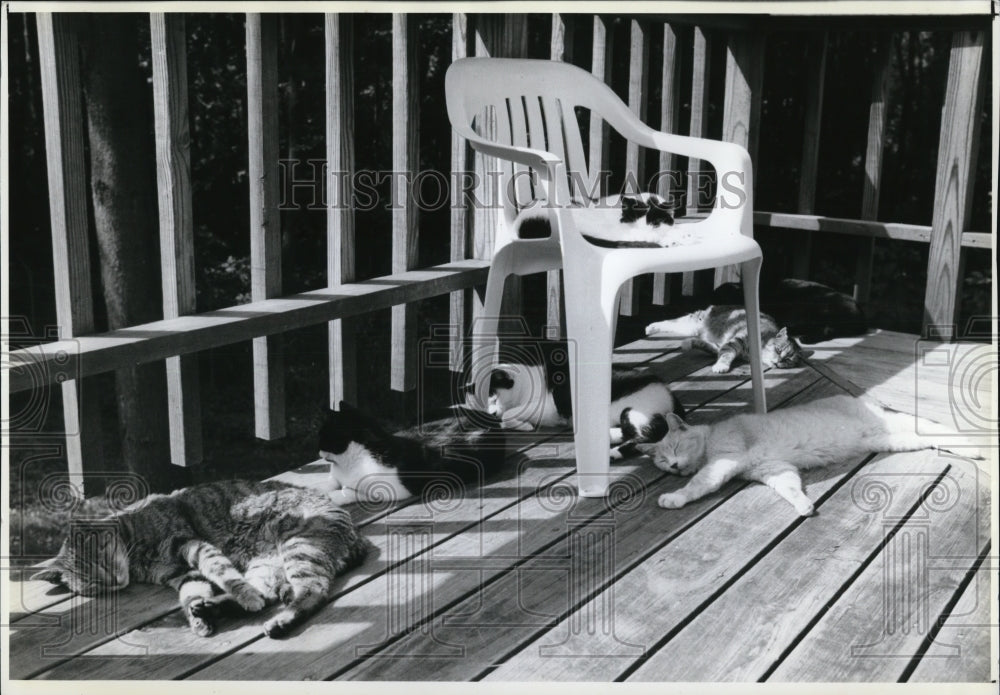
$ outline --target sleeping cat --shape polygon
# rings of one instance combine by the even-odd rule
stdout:
[[[590,243],[607,248],[660,248],[690,242],[684,234],[680,234],[670,229],[674,222],[672,211],[675,206],[656,193],[641,193],[633,195],[610,196],[597,201],[591,208],[593,214],[576,219],[580,234]],[[523,239],[550,237],[551,232],[547,209],[539,205],[531,205],[522,210],[515,222],[516,234]]]
[[[268,603],[281,601],[285,607],[262,626],[269,637],[280,637],[324,606],[331,597],[334,578],[363,562],[371,545],[357,533],[349,515],[322,492],[275,481],[256,482],[232,480],[190,486],[167,495],[153,494],[119,512],[87,526],[74,522],[55,560],[30,578],[63,585],[78,594],[93,596],[142,582],[166,585],[178,591],[181,606],[194,634],[206,637],[214,632],[217,618],[232,609],[258,613]]]
[[[777,323],[787,328],[789,334],[808,344],[845,336],[863,335],[867,330],[867,320],[861,307],[853,297],[816,282],[790,278],[775,281],[762,278],[759,292],[762,310],[773,316]],[[725,283],[714,289],[710,301],[714,304],[737,304],[743,302],[743,291],[740,283]]]
[[[840,395],[763,414],[740,414],[709,425],[688,425],[676,415],[668,415],[670,430],[665,438],[649,448],[656,467],[669,473],[694,476],[683,488],[659,496],[659,507],[678,508],[718,490],[727,481],[735,477],[759,481],[771,487],[804,517],[813,513],[813,504],[803,492],[799,470],[826,465],[874,452],[908,451],[970,444],[948,428],[915,416],[889,410],[867,400]]]
[[[728,372],[736,358],[747,359],[749,354],[746,313],[745,308],[738,306],[711,306],[678,318],[652,323],[646,327],[646,336],[657,335],[687,338],[681,346],[686,350],[696,347],[717,355],[717,360],[711,369],[714,373]],[[760,313],[760,328],[762,344],[761,357],[764,368],[791,368],[801,364],[801,358],[806,356],[793,338],[789,337],[784,327],[779,330],[771,316]]]
[[[498,470],[505,461],[505,439],[498,419],[487,413],[459,407],[450,410],[448,416],[396,434],[388,434],[375,419],[342,401],[338,411],[327,411],[319,433],[319,456],[330,463],[330,488],[334,499],[340,503],[401,500],[424,494],[426,490],[439,484],[450,486],[472,483],[478,484]]]
[[[504,428],[529,431],[544,427],[567,427],[572,419],[572,404],[569,367],[565,342],[543,340],[540,345],[540,363],[506,363],[497,365],[490,377],[489,411],[499,417]],[[611,442],[615,449],[610,453],[616,458],[630,452],[635,443],[657,441],[667,432],[665,413],[685,414],[683,407],[664,381],[654,372],[613,367],[609,419]]]

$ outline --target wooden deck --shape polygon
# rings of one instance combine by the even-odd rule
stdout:
[[[609,499],[580,499],[575,494],[573,445],[566,433],[550,433],[512,447],[509,474],[461,498],[389,509],[354,508],[354,515],[379,552],[341,581],[336,599],[287,640],[268,640],[259,631],[265,616],[225,623],[207,640],[191,635],[169,589],[134,585],[105,602],[53,593],[40,582],[11,582],[10,678],[17,679],[266,679],[693,681],[987,681],[995,676],[995,584],[996,557],[991,558],[991,466],[955,456],[930,452],[869,456],[806,474],[807,494],[817,502],[818,515],[804,519],[766,487],[736,482],[696,504],[669,512],[656,506],[656,496],[684,484],[681,478],[663,475],[644,458],[614,465],[615,487]],[[953,403],[965,428],[994,403],[991,388],[975,369],[995,369],[995,347],[975,344],[925,346],[913,336],[880,332],[814,346],[817,366],[767,373],[769,407],[774,409],[856,387],[899,409],[954,423]],[[616,350],[616,361],[658,370],[669,377],[694,419],[705,421],[749,406],[750,389],[746,367],[724,376],[710,373],[707,356],[678,352],[676,340],[644,340]],[[325,466],[311,465],[282,477],[306,483],[325,477]]]

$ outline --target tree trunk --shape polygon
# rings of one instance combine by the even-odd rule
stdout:
[[[151,93],[139,68],[138,19],[136,15],[104,14],[87,16],[81,38],[84,61],[84,84],[90,156],[90,177],[103,295],[107,310],[108,328],[112,330],[161,319],[162,313],[155,173],[155,146],[151,115]],[[122,457],[127,469],[144,477],[151,490],[166,490],[181,483],[182,469],[170,465],[165,371],[162,361],[120,369],[115,373],[117,405]]]

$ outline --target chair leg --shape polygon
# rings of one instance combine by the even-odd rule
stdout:
[[[498,360],[499,348],[498,328],[505,282],[508,275],[508,253],[504,253],[511,247],[504,247],[499,250],[490,268],[488,276],[482,315],[475,320],[473,328],[472,344],[470,352],[470,377],[475,389],[475,401],[480,409],[485,409],[488,404],[490,376]]]
[[[766,413],[766,398],[761,355],[760,317],[759,296],[759,275],[762,259],[758,258],[741,263],[741,274],[744,293],[744,302],[747,315],[751,374],[754,403],[754,411],[761,414]]]
[[[611,396],[611,362],[616,288],[603,288],[590,277],[585,284],[582,277],[567,278],[566,307],[571,391],[573,408],[575,453],[577,464],[579,494],[584,497],[602,497],[606,495],[609,482],[610,454],[609,411]]]

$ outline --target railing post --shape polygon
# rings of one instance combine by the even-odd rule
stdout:
[[[277,51],[278,15],[249,13],[246,17],[247,87],[250,199],[251,253],[251,296],[254,301],[280,296],[282,287],[281,270],[281,237],[279,211],[277,76]],[[256,437],[268,440],[282,438],[285,433],[284,342],[282,334],[253,339],[254,400]]]
[[[355,281],[355,232],[352,194],[355,169],[354,137],[353,20],[350,14],[326,13],[325,19],[327,196],[327,281],[330,288]],[[328,323],[329,390],[330,408],[338,408],[342,400],[357,404],[357,350],[355,326],[351,319],[337,319]]]
[[[419,106],[418,87],[419,83],[417,22],[416,15],[395,13],[392,20],[393,71],[392,90],[393,193],[392,204],[392,273],[398,273],[413,269],[418,263],[418,208],[415,191],[411,190],[412,175],[419,167]],[[416,386],[416,307],[411,304],[392,307],[391,318],[391,388],[395,391],[410,391]]]
[[[872,85],[865,162],[865,176],[861,217],[865,220],[877,220],[888,107],[889,92],[892,74],[893,36],[890,34],[880,38],[878,42],[876,64]],[[854,298],[860,302],[867,302],[869,298],[875,239],[860,239],[854,286]]]
[[[760,124],[760,109],[763,75],[763,36],[754,34],[738,33],[731,36],[727,44],[727,57],[722,135],[722,139],[745,147],[750,154],[752,163],[757,164],[757,147]],[[715,285],[739,281],[739,266],[731,265],[715,269]],[[717,177],[722,177],[727,172],[716,172]],[[759,176],[752,178],[755,184]]]
[[[810,215],[814,213],[822,116],[828,34],[824,31],[821,43],[809,42],[806,51],[806,65],[807,83],[805,119],[797,210],[798,214]],[[812,232],[806,231],[799,235],[793,253],[793,276],[802,279],[808,279],[812,240]]]
[[[664,23],[660,121],[660,131],[674,133],[678,130],[681,98],[680,93],[678,37],[672,26]],[[673,173],[677,165],[677,158],[670,153],[660,152],[659,163],[657,193],[666,199],[673,195]],[[658,273],[653,275],[653,285],[652,304],[660,306],[668,304],[670,300],[670,276],[665,273]]]
[[[88,229],[88,210],[82,100],[76,18],[66,14],[37,13],[37,26],[42,94],[54,270],[56,310],[60,340],[82,335],[94,331]],[[84,495],[83,456],[101,461],[100,405],[94,379],[67,379],[61,385],[69,478],[73,489],[80,495]]]
[[[633,18],[630,22],[630,45],[628,103],[630,109],[644,124],[647,119],[648,93],[649,51],[648,30],[639,20]],[[626,149],[626,183],[632,176],[640,193],[645,187],[645,179],[644,152],[640,152],[639,145],[629,140]],[[636,279],[629,279],[621,288],[619,310],[622,315],[631,316],[636,312],[639,300],[638,291],[639,287]]]
[[[185,29],[184,15],[180,13],[150,13],[150,25],[156,148],[163,314],[165,320],[196,312],[196,292],[194,262],[194,240],[190,161],[190,144]],[[197,355],[174,356],[165,360],[168,396],[168,413],[171,463],[184,466],[199,464],[202,459],[202,432]]]
[[[958,319],[962,273],[962,235],[969,223],[979,137],[981,107],[983,96],[983,71],[982,64],[984,37],[983,32],[958,32],[953,36],[944,104],[942,116],[926,289],[924,317],[925,332],[930,326],[953,327]]]

